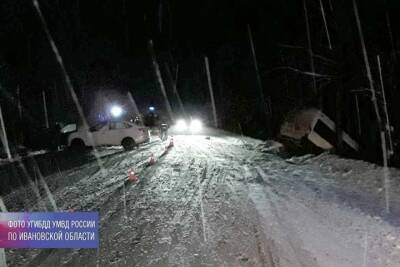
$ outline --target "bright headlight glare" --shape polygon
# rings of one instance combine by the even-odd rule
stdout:
[[[110,111],[112,116],[115,117],[120,117],[122,115],[123,111],[123,109],[119,106],[113,106]]]
[[[183,131],[187,130],[187,125],[185,121],[186,120],[181,120],[183,119],[179,120],[178,120],[175,125],[175,129],[178,131]]]
[[[197,132],[201,131],[203,126],[201,121],[197,119],[193,119],[195,120],[192,120],[190,126],[190,130],[193,132]]]

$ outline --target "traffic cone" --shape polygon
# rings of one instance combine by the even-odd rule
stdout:
[[[134,182],[136,182],[138,179],[138,177],[132,168],[128,169],[128,180]]]

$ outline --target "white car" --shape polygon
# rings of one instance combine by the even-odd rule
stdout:
[[[77,129],[78,130],[68,135],[68,145],[73,148],[83,148],[86,146],[99,146],[118,145],[122,145],[125,150],[132,150],[139,144],[150,141],[150,136],[149,129],[146,127],[140,126],[130,122],[124,121],[108,121],[110,122],[99,123],[88,129],[82,127]],[[89,138],[90,132],[93,138],[92,143]]]

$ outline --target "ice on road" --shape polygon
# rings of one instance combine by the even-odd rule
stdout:
[[[26,250],[5,250],[9,266],[256,266],[400,266],[400,230],[396,223],[396,211],[392,217],[385,217],[381,212],[385,201],[379,186],[380,177],[376,166],[358,161],[343,160],[330,155],[296,158],[285,160],[275,154],[273,145],[249,138],[220,134],[209,137],[198,135],[188,135],[174,136],[174,146],[166,151],[167,142],[154,142],[131,152],[122,152],[107,156],[103,161],[108,173],[103,177],[95,162],[44,178],[60,210],[99,210],[101,219],[100,249]],[[10,211],[39,211],[43,201],[52,210],[44,188],[39,190],[43,197],[39,200],[29,186],[16,190],[2,199]],[[133,167],[140,178],[138,182],[127,182],[127,171]],[[150,155],[156,158],[155,164],[147,166]],[[395,196],[393,206],[398,206]]]

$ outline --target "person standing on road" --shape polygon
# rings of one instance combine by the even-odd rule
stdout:
[[[168,125],[164,123],[163,122],[160,126],[160,137],[162,141],[163,141],[167,140],[168,136]]]

